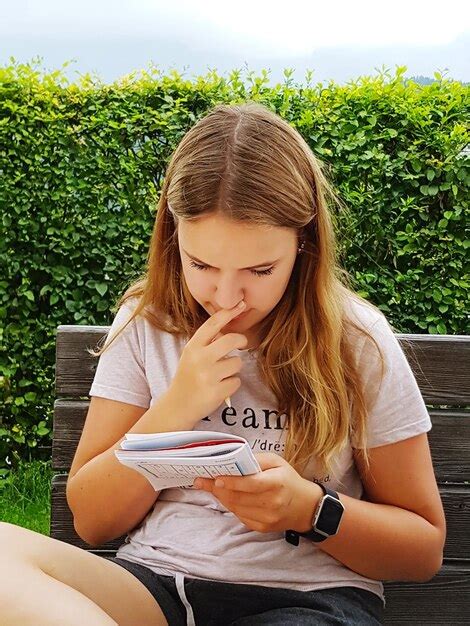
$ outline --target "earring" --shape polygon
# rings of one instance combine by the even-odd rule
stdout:
[[[298,254],[299,254],[304,251],[305,241],[302,241],[301,245],[298,249]]]

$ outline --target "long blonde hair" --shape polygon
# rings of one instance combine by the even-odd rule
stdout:
[[[279,402],[279,411],[286,413],[286,446],[284,456],[299,472],[314,457],[321,468],[329,472],[331,460],[345,445],[353,429],[366,465],[368,461],[366,446],[366,407],[359,375],[355,368],[353,347],[348,338],[353,326],[373,341],[384,364],[380,348],[369,333],[346,316],[345,299],[352,298],[376,309],[350,289],[348,275],[337,263],[334,214],[329,208],[340,203],[322,170],[322,166],[300,134],[287,122],[265,106],[253,101],[235,105],[218,104],[186,133],[171,157],[161,191],[145,271],[118,300],[116,311],[130,298],[138,298],[137,305],[128,321],[104,347],[90,353],[98,357],[139,313],[158,329],[190,339],[209,315],[190,294],[183,276],[177,238],[177,220],[193,220],[215,212],[238,222],[295,228],[304,244],[303,254],[298,255],[284,296],[261,324],[258,360],[261,375]]]

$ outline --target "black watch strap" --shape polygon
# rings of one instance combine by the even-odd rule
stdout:
[[[326,536],[313,530],[313,529],[304,533],[300,533],[296,531],[290,529],[285,531],[285,540],[292,545],[298,546],[299,544],[300,537],[305,537],[315,542],[316,543],[321,542],[328,538],[328,536]],[[334,491],[326,487],[321,483],[315,483],[319,485],[322,490],[324,495],[328,495],[338,500],[339,500],[338,494]]]

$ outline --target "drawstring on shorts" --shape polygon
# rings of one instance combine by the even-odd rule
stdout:
[[[186,596],[184,584],[184,575],[178,572],[175,577],[176,587],[180,598],[186,609],[186,620],[187,626],[195,626],[195,622],[193,610]]]

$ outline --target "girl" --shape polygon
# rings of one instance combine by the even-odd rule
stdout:
[[[355,294],[336,262],[335,242],[329,206],[336,198],[309,147],[296,130],[264,106],[251,102],[240,105],[217,105],[186,134],[171,158],[162,189],[145,275],[122,296],[97,367],[86,422],[69,475],[67,495],[77,533],[92,546],[127,535],[115,558],[106,559],[13,525],[2,524],[3,575],[1,589],[2,625],[133,625],[380,624],[384,604],[382,580],[428,581],[441,567],[446,525],[426,437],[432,425],[412,372],[388,322],[380,310]],[[263,470],[252,476],[198,479],[193,488],[155,491],[143,476],[118,462],[114,453],[126,434],[194,429],[220,430],[247,438]]]

